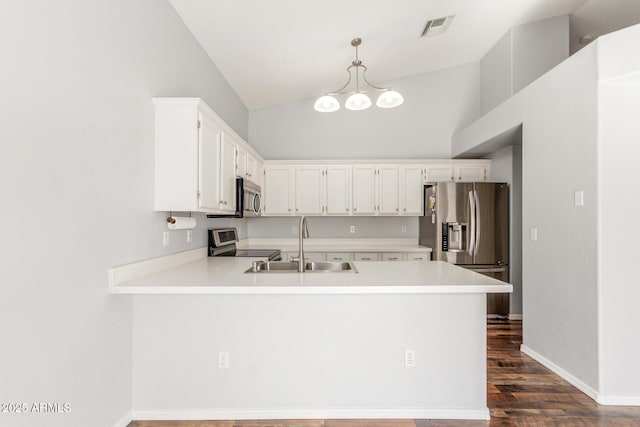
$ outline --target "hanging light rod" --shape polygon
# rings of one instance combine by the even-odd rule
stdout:
[[[369,82],[366,76],[367,68],[358,57],[358,47],[362,42],[361,38],[356,38],[351,41],[351,46],[355,47],[355,58],[346,70],[349,76],[347,82],[340,88],[332,92],[327,93],[317,99],[314,105],[315,110],[321,112],[333,112],[340,109],[340,104],[334,95],[347,94],[351,94],[345,103],[345,109],[356,111],[364,110],[370,107],[372,103],[370,99],[365,93],[370,92],[383,92],[376,101],[376,105],[381,108],[393,108],[402,104],[404,100],[401,94],[389,88],[378,87]],[[355,71],[355,90],[349,90],[347,89],[351,82],[353,76],[352,71]],[[367,86],[361,90],[360,85],[360,74],[362,75],[362,79]]]

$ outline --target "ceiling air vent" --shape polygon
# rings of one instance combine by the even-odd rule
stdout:
[[[449,26],[455,15],[450,15],[450,16],[434,19],[428,20],[425,25],[422,32],[420,37],[429,37],[444,33]]]

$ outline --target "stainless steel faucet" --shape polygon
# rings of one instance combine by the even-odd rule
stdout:
[[[305,216],[301,216],[300,220],[299,229],[299,248],[298,257],[292,260],[298,262],[298,272],[303,274],[306,270],[306,265],[304,253],[303,242],[304,239],[309,237],[309,235],[306,218]]]

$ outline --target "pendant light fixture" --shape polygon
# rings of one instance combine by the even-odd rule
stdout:
[[[351,41],[351,45],[355,48],[355,57],[350,66],[346,69],[349,75],[347,82],[340,88],[335,91],[327,93],[317,99],[314,105],[315,110],[321,112],[333,112],[340,109],[340,104],[334,95],[345,94],[351,94],[345,102],[345,108],[349,110],[358,111],[364,110],[370,107],[372,103],[370,99],[365,93],[370,92],[383,92],[376,101],[376,105],[381,108],[393,108],[402,104],[404,100],[401,94],[388,88],[379,87],[372,84],[367,80],[366,75],[367,68],[358,57],[358,47],[362,42],[361,38],[356,38]],[[352,72],[355,72],[355,91],[347,89],[352,80],[353,76]],[[360,75],[366,86],[360,89]]]

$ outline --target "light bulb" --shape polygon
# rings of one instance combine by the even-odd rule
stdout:
[[[401,94],[397,92],[392,90],[388,90],[383,93],[379,96],[377,100],[376,105],[381,108],[393,108],[403,104],[404,100]]]
[[[370,107],[372,103],[368,96],[362,93],[355,93],[348,98],[345,104],[345,108],[356,111],[364,110]]]
[[[332,96],[325,95],[317,99],[314,105],[314,110],[321,112],[334,112],[340,109],[340,105],[337,99]]]

